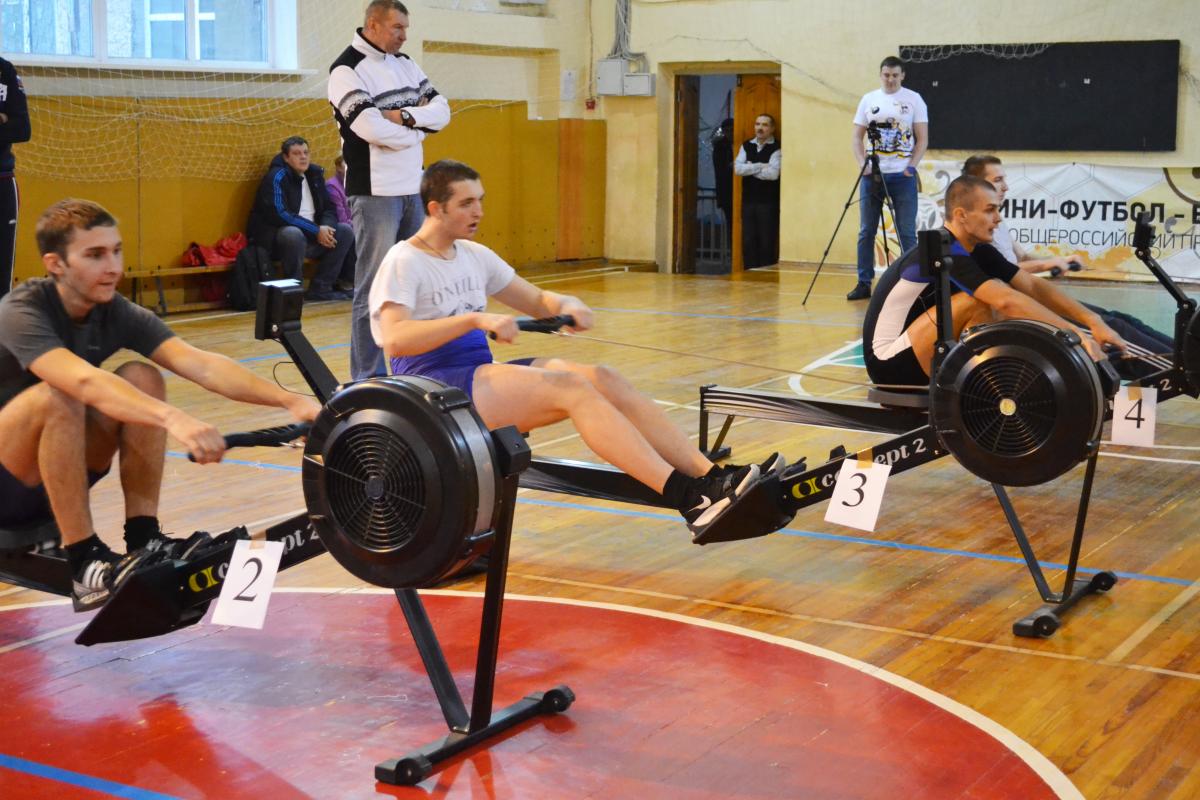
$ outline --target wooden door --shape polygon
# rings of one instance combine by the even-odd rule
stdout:
[[[779,75],[739,75],[734,95],[734,157],[744,142],[754,137],[754,123],[757,116],[764,113],[771,114],[776,121],[776,139],[782,143],[781,88]],[[741,242],[741,212],[742,178],[735,177],[733,188],[733,212],[731,245],[733,273],[745,270]]]
[[[699,106],[699,76],[676,75],[675,95],[674,154],[673,240],[672,273],[694,273],[698,231],[697,216],[697,185]]]

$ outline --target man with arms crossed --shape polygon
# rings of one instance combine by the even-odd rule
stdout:
[[[1000,221],[996,191],[988,181],[963,175],[950,183],[945,196],[945,228],[955,239],[950,251],[951,265],[953,335],[957,338],[965,328],[1004,318],[1040,320],[1059,328],[1076,330],[1094,360],[1107,358],[1100,346],[1107,344],[1125,350],[1125,341],[1098,316],[1048,282],[1036,278],[1006,260],[991,244],[993,233]],[[934,348],[938,335],[935,288],[931,278],[922,276],[915,246],[895,261],[880,280],[864,319],[863,347],[868,374],[878,384],[920,387],[928,385]],[[1092,333],[1093,340],[1068,319],[1078,320]]]
[[[114,455],[120,453],[120,480],[125,500],[127,565],[158,549],[180,558],[190,544],[162,536],[157,518],[167,433],[177,438],[199,463],[220,461],[225,448],[223,437],[210,425],[165,402],[165,383],[160,371],[143,362],[127,362],[111,373],[99,366],[119,349],[129,348],[178,375],[232,400],[287,409],[297,421],[311,421],[321,408],[312,398],[288,392],[258,377],[226,357],[194,348],[179,338],[151,312],[129,301],[115,291],[123,275],[122,240],[114,218],[98,204],[83,200],[64,200],[50,207],[37,222],[36,239],[49,277],[26,281],[0,301],[0,526],[11,527],[55,519],[74,578],[73,600],[77,612],[103,604],[115,586],[117,556],[95,534],[89,504],[89,487],[109,471]]]
[[[441,160],[427,168],[420,188],[427,216],[418,233],[390,249],[370,290],[372,332],[387,356],[393,373],[424,375],[464,390],[489,429],[512,425],[524,432],[570,418],[587,445],[597,454],[660,494],[681,513],[696,536],[728,511],[733,501],[757,482],[761,472],[782,469],[782,460],[774,455],[762,465],[716,467],[672,424],[660,407],[609,368],[554,358],[523,359],[495,364],[486,339],[491,334],[499,343],[511,343],[519,333],[513,316],[485,312],[489,296],[535,318],[564,314],[574,317],[574,331],[592,328],[593,312],[577,298],[542,290],[516,275],[513,269],[490,249],[472,241],[482,217],[483,188],[478,172],[459,162]]]
[[[412,235],[420,226],[425,214],[418,195],[423,165],[422,143],[426,135],[442,129],[449,123],[451,114],[448,101],[438,93],[418,65],[399,50],[406,40],[409,18],[407,7],[397,0],[373,0],[366,7],[364,25],[331,67],[327,94],[340,130],[347,171],[345,188],[352,214],[357,252],[351,326],[351,373],[354,381],[385,373],[382,354],[372,338],[367,296],[380,263],[393,244]]]

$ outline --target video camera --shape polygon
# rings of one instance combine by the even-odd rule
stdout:
[[[877,140],[881,137],[881,131],[896,127],[895,123],[889,121],[885,122],[869,121],[867,128],[867,133],[870,138]]]

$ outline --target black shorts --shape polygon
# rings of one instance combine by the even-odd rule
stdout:
[[[53,516],[44,486],[40,484],[34,487],[27,487],[0,464],[0,527],[22,526],[33,523],[38,523],[50,520]],[[107,474],[110,469],[105,469],[102,473],[88,471],[88,486],[92,486]]]
[[[880,360],[872,354],[865,359],[868,374],[873,383],[890,387],[899,386],[909,386],[915,389],[927,389],[930,379],[916,358],[913,349],[910,347],[886,360]]]

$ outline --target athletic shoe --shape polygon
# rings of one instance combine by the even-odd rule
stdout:
[[[188,560],[212,541],[211,535],[202,531],[198,531],[183,539],[171,537],[161,534],[150,539],[143,549],[149,552],[161,551],[168,557],[175,560]]]
[[[741,495],[760,479],[758,465],[748,465],[731,474],[720,473],[695,479],[685,495],[685,503],[680,510],[693,534],[698,534],[706,527],[711,524],[727,510],[735,498]]]
[[[775,474],[781,473],[787,465],[786,459],[776,451],[762,461],[758,466],[760,475],[765,478]],[[744,465],[730,463],[719,467],[721,473],[726,475],[735,473],[744,468]]]
[[[97,549],[95,557],[85,563],[80,572],[73,580],[72,595],[72,602],[75,612],[87,611],[102,605],[109,599],[111,582],[114,566],[113,562],[114,554],[106,548],[102,551]]]
[[[871,295],[871,285],[867,282],[858,282],[855,287],[847,295],[847,300],[854,300],[869,299]]]
[[[113,567],[109,582],[110,591],[115,593],[122,584],[137,570],[165,561],[172,560],[167,547],[154,547],[148,544],[147,546],[125,554]]]

